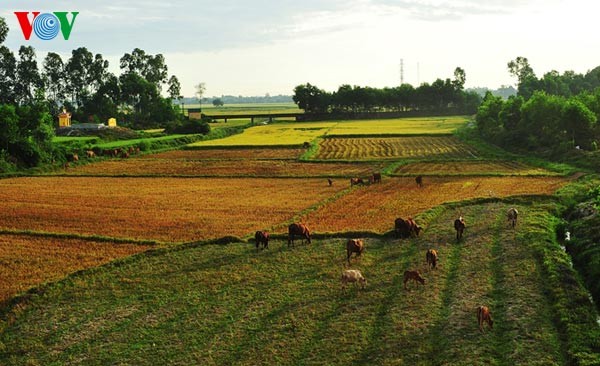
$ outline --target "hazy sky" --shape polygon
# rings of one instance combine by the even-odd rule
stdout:
[[[400,85],[400,61],[404,62],[404,81],[414,86],[440,78],[453,78],[453,70],[459,66],[466,71],[466,87],[486,86],[492,88],[516,83],[507,70],[507,63],[519,56],[527,57],[538,77],[551,70],[584,73],[600,64],[600,40],[596,25],[600,3],[594,0],[426,0],[294,0],[252,1],[214,0],[126,1],[3,0],[0,4],[0,16],[4,17],[11,30],[4,44],[16,52],[21,44],[32,45],[37,51],[40,64],[47,51],[59,52],[65,61],[73,49],[84,46],[94,53],[100,53],[111,61],[111,70],[118,74],[118,59],[138,47],[151,54],[163,53],[170,71],[180,79],[184,96],[193,96],[195,83],[206,82],[206,96],[237,95],[292,94],[294,86],[308,82],[328,91],[336,90],[342,84],[380,87]],[[24,38],[13,11],[79,11],[70,39],[65,41],[61,35],[50,41],[38,40],[34,34],[28,42]]]

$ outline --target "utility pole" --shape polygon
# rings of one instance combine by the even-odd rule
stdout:
[[[400,85],[403,85],[404,83],[404,72],[403,59],[401,59],[400,62]]]

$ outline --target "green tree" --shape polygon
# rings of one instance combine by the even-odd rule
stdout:
[[[48,99],[51,101],[51,105],[58,107],[62,104],[66,96],[65,71],[65,66],[59,54],[53,52],[49,52],[43,62],[43,66],[42,77],[45,85],[45,89],[48,95]]]
[[[551,147],[561,142],[566,140],[561,124],[561,114],[565,99],[559,96],[549,95],[541,91],[537,91],[526,101],[521,108],[523,127],[528,132],[528,144],[530,148],[544,147]]]
[[[9,30],[4,18],[2,17],[0,17],[0,45],[4,42],[8,34]]]
[[[532,95],[534,91],[538,89],[537,83],[537,79],[534,72],[529,63],[528,59],[524,57],[517,57],[516,59],[509,62],[508,67],[510,74],[518,79],[518,94],[522,96],[526,99],[529,99]]]
[[[566,130],[568,137],[572,139],[573,145],[578,145],[589,150],[591,147],[591,143],[594,139],[593,131],[597,121],[595,114],[591,111],[580,101],[574,98],[567,100],[564,105],[561,112],[562,127]]]
[[[183,98],[181,94],[181,85],[178,79],[175,75],[172,75],[169,80],[168,83],[168,88],[167,92],[171,100],[179,100]]]
[[[224,105],[224,102],[219,98],[214,98],[212,102],[213,106],[218,107],[220,107]]]
[[[479,131],[482,136],[488,139],[497,139],[502,135],[503,131],[499,116],[504,103],[501,97],[493,96],[491,92],[488,91],[478,109],[476,119],[476,124]]]
[[[0,104],[13,104],[16,102],[15,98],[16,70],[17,62],[13,53],[5,46],[0,46]]]
[[[308,113],[318,113],[327,112],[331,103],[331,94],[328,93],[309,83],[303,85],[299,85],[294,88],[294,94],[292,98],[299,108],[304,110]]]
[[[19,59],[16,70],[16,82],[14,88],[17,102],[21,104],[27,104],[32,103],[36,90],[43,87],[42,79],[39,73],[35,51],[32,46],[21,46],[19,50]]]

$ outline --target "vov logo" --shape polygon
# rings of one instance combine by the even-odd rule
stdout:
[[[49,13],[31,12],[34,16],[30,22],[29,16],[30,12],[19,12],[14,12],[19,22],[21,29],[26,40],[30,39],[32,31],[41,40],[52,40],[61,32],[64,39],[68,41],[76,18],[79,12],[71,12],[72,16],[71,22],[67,18],[68,12],[57,12]]]

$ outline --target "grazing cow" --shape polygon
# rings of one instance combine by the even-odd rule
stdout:
[[[457,241],[461,241],[459,240],[461,239],[466,226],[464,218],[461,215],[459,218],[454,221],[454,227],[456,231],[456,237]]]
[[[378,173],[373,173],[372,178],[372,182],[375,183],[381,183],[382,178],[380,173],[376,172]]]
[[[365,248],[365,247],[364,243],[362,239],[349,239],[346,245],[347,253],[347,260],[349,265],[350,263],[350,258],[352,254],[353,253],[357,253],[357,257],[361,255]]]
[[[310,245],[311,243],[310,229],[304,224],[300,223],[294,223],[288,226],[288,248],[290,245],[294,246],[294,237],[297,235],[303,237],[303,244],[305,238]]]
[[[516,226],[518,214],[518,210],[514,208],[510,208],[507,213],[507,220],[508,220],[510,225],[514,228]]]
[[[395,221],[395,229],[396,237],[403,238],[407,238],[413,236],[418,236],[422,228],[416,224],[416,223],[413,219],[409,217],[408,219],[397,218]]]
[[[87,150],[86,153],[87,158],[94,158],[96,155],[94,151],[92,150]]]
[[[350,179],[350,183],[351,187],[355,185],[364,185],[364,180],[361,178],[357,178],[355,177]]]
[[[434,269],[437,267],[438,255],[437,251],[434,249],[429,249],[426,254],[426,258],[427,264],[430,269]]]
[[[477,311],[477,316],[479,328],[480,332],[483,332],[483,325],[486,321],[490,329],[493,329],[493,321],[491,317],[491,314],[488,307],[486,306],[478,306]]]
[[[421,283],[423,285],[425,284],[425,280],[420,274],[417,270],[412,271],[408,270],[407,269],[404,273],[404,287],[407,291],[408,290],[407,286],[407,282],[410,280]]]
[[[327,178],[329,186],[332,186],[333,184],[333,183],[332,179],[328,178],[328,180]]]
[[[347,283],[355,283],[360,282],[362,286],[363,290],[365,287],[367,282],[359,270],[344,270],[341,276],[342,288],[345,289]]]
[[[260,244],[262,244],[262,248],[260,249],[268,249],[269,236],[268,232],[264,231],[256,231],[255,235],[256,247],[258,251]]]
[[[416,177],[415,180],[418,187],[422,187],[423,185],[423,179],[421,175],[420,175]]]
[[[70,154],[68,154],[67,157],[68,161],[71,162],[77,162],[79,159],[78,155],[74,153]]]

